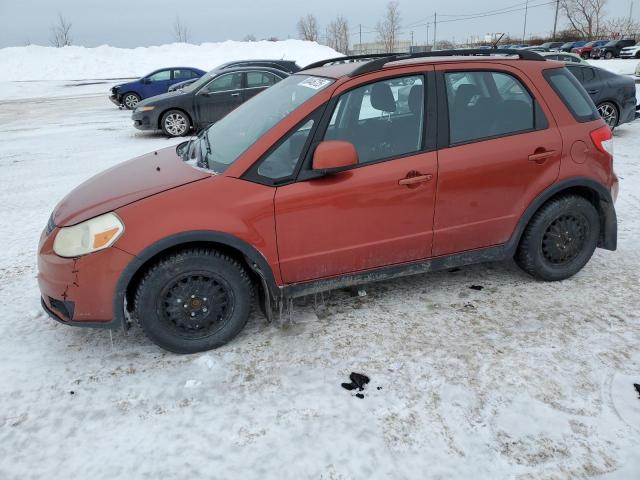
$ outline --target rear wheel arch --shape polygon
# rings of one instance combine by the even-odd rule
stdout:
[[[280,299],[280,290],[272,271],[264,256],[254,247],[242,240],[232,235],[221,232],[207,231],[195,231],[182,233],[165,238],[148,247],[139,254],[135,258],[123,271],[116,287],[113,302],[114,321],[120,321],[126,329],[127,323],[125,317],[125,300],[127,312],[131,312],[135,295],[139,284],[147,271],[161,259],[178,251],[193,248],[205,248],[214,250],[236,261],[241,265],[256,284],[261,294],[261,298],[272,299]]]
[[[600,236],[597,247],[609,250],[615,250],[617,246],[617,219],[612,197],[610,193],[606,187],[594,180],[586,177],[576,177],[559,182],[553,185],[536,197],[523,214],[510,241],[510,253],[515,253],[525,229],[535,214],[540,208],[551,200],[566,195],[576,195],[584,198],[594,205],[600,218]]]

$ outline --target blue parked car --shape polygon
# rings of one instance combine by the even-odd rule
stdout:
[[[125,107],[131,110],[143,99],[166,93],[171,85],[187,80],[199,78],[207,72],[191,67],[171,67],[157,70],[150,73],[135,81],[114,86],[111,90],[110,100],[119,107]]]

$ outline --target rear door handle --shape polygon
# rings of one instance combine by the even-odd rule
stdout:
[[[399,185],[411,185],[425,182],[429,181],[434,177],[430,174],[426,174],[424,175],[420,175],[404,178],[398,181]]]
[[[599,91],[599,89],[589,89],[588,92],[590,94],[597,94]]]
[[[538,153],[532,154],[528,156],[528,159],[537,163],[540,164],[544,163],[547,159],[555,155],[557,153],[554,151],[545,151]]]

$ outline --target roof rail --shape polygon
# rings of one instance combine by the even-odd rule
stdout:
[[[386,64],[395,61],[416,58],[421,58],[451,56],[478,56],[501,55],[515,55],[524,60],[543,61],[547,60],[536,52],[528,50],[516,49],[487,48],[485,49],[457,49],[414,53],[384,54],[356,55],[332,58],[312,63],[304,67],[302,70],[306,70],[332,64],[356,62],[366,62],[349,73],[351,77],[374,71],[380,70]]]
[[[536,52],[526,50],[516,49],[506,49],[492,48],[490,49],[479,49],[447,50],[427,52],[422,52],[411,54],[394,54],[381,58],[377,58],[365,63],[352,71],[349,75],[351,77],[379,70],[386,64],[395,61],[416,58],[421,58],[451,56],[479,56],[502,55],[516,55],[522,60],[545,61],[547,60]]]
[[[356,61],[361,61],[370,60],[378,58],[386,58],[392,55],[388,53],[384,53],[380,54],[366,54],[346,56],[330,58],[312,63],[302,68],[301,71],[304,70],[321,67],[330,64],[350,63]]]

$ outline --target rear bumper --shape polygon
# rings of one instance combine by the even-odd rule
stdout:
[[[619,124],[627,123],[632,121],[637,118],[638,110],[638,106],[636,106],[636,101],[635,97],[632,97],[622,105],[620,116]]]

